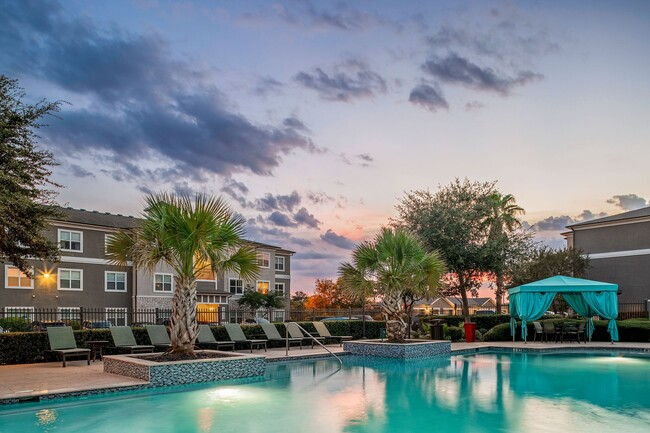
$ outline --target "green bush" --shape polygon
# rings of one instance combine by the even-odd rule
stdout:
[[[445,331],[445,339],[450,340],[453,342],[461,341],[464,340],[465,336],[464,330],[462,328],[455,326],[448,326]]]
[[[27,332],[31,331],[31,323],[29,320],[19,317],[8,317],[0,319],[0,327],[6,331],[11,332]]]
[[[492,315],[475,315],[471,316],[471,321],[477,324],[477,329],[484,329],[488,330],[501,323],[508,323],[510,319],[510,315],[501,314],[499,315],[496,314]],[[462,327],[465,318],[461,315],[446,316],[432,315],[423,317],[422,319],[442,319],[450,326]]]

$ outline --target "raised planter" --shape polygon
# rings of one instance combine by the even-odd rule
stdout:
[[[265,375],[265,359],[262,355],[231,354],[218,358],[201,359],[169,362],[156,362],[140,358],[150,356],[152,354],[136,354],[134,355],[109,355],[103,357],[104,372],[122,375],[148,381],[152,387],[167,386],[251,377]],[[223,355],[223,352],[214,352]]]
[[[447,341],[432,341],[408,340],[404,343],[389,343],[385,341],[377,340],[366,340],[360,341],[356,341],[344,342],[343,346],[344,350],[349,352],[354,355],[384,357],[406,359],[424,358],[443,355],[447,355],[451,353],[451,342]]]

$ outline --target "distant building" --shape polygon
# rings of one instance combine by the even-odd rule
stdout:
[[[619,284],[620,293],[619,302],[634,302],[650,299],[650,206],[641,209],[579,223],[568,226],[569,231],[564,233],[568,248],[574,247],[582,249],[590,258],[590,268],[587,272],[588,279]]]
[[[454,297],[440,297],[426,302],[419,302],[417,306],[413,308],[419,312],[424,312],[428,314],[441,315],[462,315],[462,300]],[[495,312],[496,308],[496,302],[491,298],[486,297],[480,298],[469,297],[468,300],[469,313],[474,314],[478,311],[490,311]]]
[[[0,280],[4,284],[0,293],[0,307],[4,316],[18,315],[30,316],[29,311],[47,308],[57,311],[57,320],[79,320],[81,309],[101,310],[106,315],[102,319],[117,325],[127,323],[127,311],[143,309],[169,309],[175,288],[173,271],[164,264],[159,264],[153,272],[135,269],[132,265],[118,267],[110,265],[105,255],[105,247],[110,236],[120,230],[128,230],[136,227],[140,220],[134,217],[67,208],[63,208],[61,218],[51,221],[45,235],[60,245],[60,262],[54,264],[32,259],[34,277],[30,279],[15,267],[6,263],[0,266]],[[282,294],[288,306],[290,299],[290,263],[293,252],[271,245],[251,242],[257,249],[260,274],[257,280],[247,285],[261,292],[275,291]],[[227,274],[220,278],[208,271],[199,276],[197,284],[197,298],[199,312],[211,312],[212,321],[224,320],[214,312],[227,311],[226,306],[233,306],[246,288],[246,284],[235,274]],[[99,319],[95,313],[94,320]]]

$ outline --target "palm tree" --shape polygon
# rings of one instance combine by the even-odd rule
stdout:
[[[107,255],[112,264],[124,267],[130,260],[136,269],[153,271],[158,263],[165,263],[173,269],[176,289],[172,301],[172,314],[170,319],[171,337],[171,352],[192,353],[198,330],[196,313],[197,307],[196,284],[197,276],[206,270],[222,276],[227,270],[237,273],[244,279],[254,279],[259,271],[255,249],[243,240],[245,220],[241,216],[233,214],[224,200],[200,194],[193,199],[188,196],[162,193],[147,195],[143,221],[138,227],[130,231],[121,231],[111,238],[107,245]]]
[[[505,249],[508,241],[508,234],[521,227],[521,222],[517,217],[518,214],[525,214],[525,210],[517,205],[515,197],[510,194],[503,195],[499,192],[495,192],[488,196],[489,215],[486,220],[486,224],[488,224],[488,241],[492,242],[499,250],[498,259],[494,269],[496,280],[496,310],[497,314],[501,313],[503,292],[504,288],[504,270],[506,255]]]
[[[387,321],[386,327],[388,340],[394,342],[403,342],[407,330],[403,315],[403,299],[406,293],[416,293],[423,296],[433,296],[440,284],[440,279],[446,269],[437,252],[427,253],[415,236],[403,228],[382,228],[372,242],[365,241],[358,245],[353,254],[352,263],[346,262],[339,267],[339,275],[346,290],[355,295],[363,296],[374,291],[382,298],[382,309]]]

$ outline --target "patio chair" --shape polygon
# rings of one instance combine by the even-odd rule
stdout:
[[[574,340],[574,339],[579,343],[580,343],[578,333],[578,324],[574,322],[566,322],[562,333],[562,340],[563,342],[566,336],[568,341],[569,340]]]
[[[302,338],[303,342],[307,341],[311,342],[312,350],[316,341],[320,342],[323,345],[325,341],[325,337],[317,337],[310,334],[307,336],[304,335],[298,324],[294,322],[286,323],[287,330],[291,338]]]
[[[544,337],[547,342],[549,341],[548,336],[551,335],[554,337],[554,341],[557,342],[558,333],[556,331],[556,327],[554,323],[552,322],[546,321],[542,321],[544,322],[541,322],[544,334]]]
[[[266,352],[267,350],[267,340],[259,340],[247,339],[242,330],[239,324],[226,323],[224,326],[231,340],[238,344],[245,345],[243,346],[249,345],[251,353],[256,346],[258,350],[263,347]]]
[[[127,326],[111,326],[110,331],[115,346],[118,350],[129,353],[149,353],[153,352],[154,346],[152,345],[138,345],[136,342],[131,328]]]
[[[78,348],[73,333],[72,328],[68,326],[56,327],[47,328],[47,333],[51,351],[62,356],[63,366],[65,369],[66,365],[66,361],[68,357],[81,357],[85,356],[87,360],[87,364],[90,365],[90,349]]]
[[[145,327],[151,343],[154,347],[156,351],[160,350],[167,351],[171,346],[171,342],[166,327],[163,325],[147,325]]]
[[[222,350],[228,348],[233,352],[235,348],[235,341],[220,341],[216,340],[212,331],[208,325],[199,325],[199,332],[198,332],[196,345],[201,349],[211,349]]]
[[[585,322],[581,322],[580,324],[579,322],[577,333],[578,343],[580,340],[580,336],[582,335],[583,340],[585,343],[586,345],[586,324]]]
[[[312,322],[319,336],[325,338],[325,341],[331,340],[335,342],[338,342],[340,346],[342,346],[342,342],[351,340],[354,338],[351,336],[333,336],[329,331],[325,323],[321,322]]]
[[[534,341],[536,341],[537,334],[538,335],[540,335],[540,341],[543,341],[544,336],[545,336],[543,328],[540,322],[535,321],[533,322],[534,328]]]
[[[271,323],[263,323],[259,326],[261,326],[266,337],[269,342],[275,341],[280,342],[284,345],[289,344],[289,351],[292,344],[298,344],[302,350],[303,338],[294,338],[290,337],[286,338],[281,336],[275,325]]]

